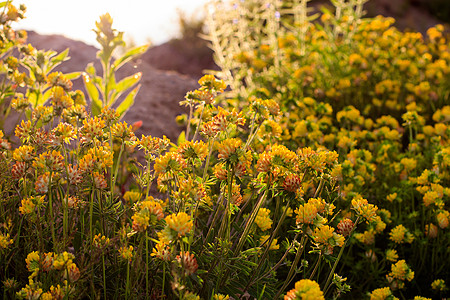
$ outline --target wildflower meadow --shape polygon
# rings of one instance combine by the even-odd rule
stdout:
[[[63,74],[53,69],[69,59],[68,52],[41,51],[26,43],[26,32],[12,30],[12,24],[25,17],[26,6],[0,1],[0,292],[4,299],[411,299],[442,299],[449,297],[450,269],[450,52],[448,35],[441,24],[429,29],[426,34],[396,30],[394,18],[364,18],[363,0],[332,0],[333,7],[311,15],[307,0],[219,0],[210,2],[205,20],[209,32],[203,37],[209,41],[220,70],[198,78],[199,87],[179,100],[189,113],[176,118],[185,127],[176,141],[161,136],[135,136],[136,127],[120,120],[133,105],[143,73],[135,73],[117,81],[115,72],[147,50],[147,45],[132,48],[118,56],[118,47],[124,45],[122,33],[114,28],[110,14],[101,15],[95,26],[101,71],[90,64],[81,72]],[[4,131],[4,120],[14,110],[20,115],[12,133]],[[75,78],[83,79],[85,91],[71,89]]]

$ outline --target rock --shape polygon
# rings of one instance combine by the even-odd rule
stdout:
[[[130,75],[136,72],[142,72],[141,87],[133,106],[123,118],[129,124],[142,120],[143,124],[139,129],[136,134],[139,138],[142,134],[161,137],[165,135],[172,140],[176,140],[182,129],[175,122],[176,116],[186,112],[187,110],[179,105],[179,101],[184,100],[185,93],[198,87],[197,81],[188,76],[182,75],[172,71],[167,71],[159,70],[150,65],[145,59],[140,59],[131,66],[125,66],[120,69],[117,74],[117,80]],[[35,48],[45,50],[53,50],[59,53],[69,47],[69,52],[70,60],[63,63],[55,69],[65,73],[83,71],[88,63],[93,62],[97,70],[101,70],[100,64],[96,58],[97,49],[82,42],[73,40],[60,35],[41,35],[34,32],[28,32],[28,42],[32,44]],[[74,89],[79,89],[84,91],[84,86],[81,78],[74,80]]]

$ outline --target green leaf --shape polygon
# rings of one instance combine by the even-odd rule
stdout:
[[[182,131],[179,136],[177,140],[177,145],[180,145],[186,141],[185,131]]]
[[[40,99],[39,97],[39,101],[37,106],[44,105],[45,105],[50,98],[51,98],[52,94],[52,89],[47,89],[47,91],[45,91],[43,95],[41,95]]]
[[[70,80],[74,80],[78,78],[82,75],[82,72],[73,72],[69,73],[65,73],[64,75]]]
[[[86,70],[86,73],[90,75],[92,77],[96,76],[96,70],[93,64],[94,63],[89,63],[86,67],[85,72]]]
[[[146,52],[150,45],[149,44],[137,47],[131,49],[122,56],[115,61],[112,65],[112,68],[116,70],[123,66],[123,65],[139,55],[140,55]]]
[[[99,115],[101,111],[102,107],[102,103],[100,99],[99,98],[99,93],[97,88],[90,77],[87,73],[83,73],[83,81],[87,92],[91,101],[91,111],[93,115],[94,116]]]
[[[121,119],[129,109],[134,103],[134,100],[140,88],[140,85],[139,85],[133,89],[126,97],[118,107],[117,106],[116,112],[119,113]]]
[[[115,89],[119,94],[126,90],[130,88],[134,85],[139,82],[142,76],[142,74],[143,73],[139,72],[137,73],[136,73],[123,79],[116,84]]]
[[[69,49],[68,47],[67,49],[62,52],[56,56],[52,57],[49,62],[47,72],[48,72],[57,66],[62,62],[67,60],[71,57],[68,57]],[[48,53],[47,51],[46,55]]]
[[[106,105],[111,106],[114,104],[118,97],[113,94],[115,94],[114,92],[116,88],[116,84],[115,73],[111,71],[108,82],[106,84],[104,93],[107,101]]]

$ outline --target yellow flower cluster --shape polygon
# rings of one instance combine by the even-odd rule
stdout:
[[[295,288],[291,290],[285,295],[284,300],[294,300],[298,299],[307,300],[325,300],[323,293],[320,289],[320,287],[318,283],[314,281],[307,279],[303,279],[295,283]]]

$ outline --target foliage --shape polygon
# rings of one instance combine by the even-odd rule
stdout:
[[[123,40],[123,32],[119,32],[111,27],[113,20],[108,13],[101,16],[99,22],[96,22],[96,29],[94,30],[97,35],[97,40],[101,47],[97,54],[102,66],[102,76],[98,75],[96,69],[92,63],[86,67],[86,71],[83,75],[84,83],[91,102],[91,107],[92,115],[97,116],[104,107],[115,107],[119,115],[121,119],[133,104],[140,87],[138,84],[142,76],[141,71],[124,78],[117,82],[116,77],[116,72],[128,62],[138,57],[148,49],[149,45],[140,46],[129,49],[121,56],[113,61],[114,52],[121,46],[125,44]],[[119,105],[118,101],[123,94]]]
[[[344,264],[340,269],[352,287],[352,294],[359,298],[368,291],[387,286],[397,295],[411,298],[420,293],[432,297],[430,285],[434,279],[450,278],[448,271],[444,266],[449,265],[448,254],[450,235],[448,231],[449,169],[449,73],[450,54],[447,38],[441,25],[429,29],[426,38],[417,32],[400,32],[392,26],[394,19],[378,17],[371,19],[361,18],[363,1],[334,1],[335,13],[325,10],[320,15],[308,16],[307,1],[291,1],[292,7],[281,1],[246,1],[216,2],[208,21],[211,30],[209,38],[216,55],[216,63],[223,69],[217,74],[233,87],[222,103],[228,107],[240,107],[251,121],[251,113],[245,109],[256,99],[272,99],[279,103],[282,114],[279,123],[263,126],[265,133],[256,138],[253,145],[267,150],[275,141],[292,149],[308,146],[315,150],[326,149],[339,153],[338,181],[339,196],[334,203],[345,214],[352,199],[361,195],[378,207],[378,220],[359,227],[342,259]],[[403,261],[400,269],[404,271],[411,269],[414,273],[408,278],[395,276],[394,262]],[[321,276],[319,283],[326,280]]]
[[[133,87],[115,80],[115,70],[141,50],[111,62],[112,52],[121,42],[121,34],[111,28],[111,16],[103,15],[97,25],[103,78],[89,67],[84,77],[91,103],[91,116],[86,111],[83,92],[72,92],[71,75],[51,72],[53,66],[66,59],[67,53],[40,53],[32,48],[19,59],[28,69],[28,77],[37,79],[24,84],[25,93],[17,95],[10,105],[26,118],[15,128],[15,137],[6,137],[0,130],[0,280],[4,298],[37,299],[89,298],[120,299],[224,299],[237,298],[276,299],[335,299],[345,294],[355,298],[388,299],[397,296],[411,298],[418,294],[445,297],[448,275],[450,170],[448,84],[449,50],[441,26],[429,30],[427,40],[415,33],[401,33],[390,27],[390,19],[361,19],[363,1],[335,1],[336,15],[325,11],[314,24],[304,1],[246,1],[232,2],[230,7],[219,7],[209,20],[219,22],[211,30],[211,38],[224,78],[233,87],[228,93],[226,82],[209,74],[199,79],[199,89],[187,93],[180,104],[188,107],[187,127],[175,144],[164,137],[135,136],[133,127],[118,121],[133,101],[122,102],[116,110],[110,107],[120,94]],[[145,161],[128,160],[137,151],[143,151]]]

